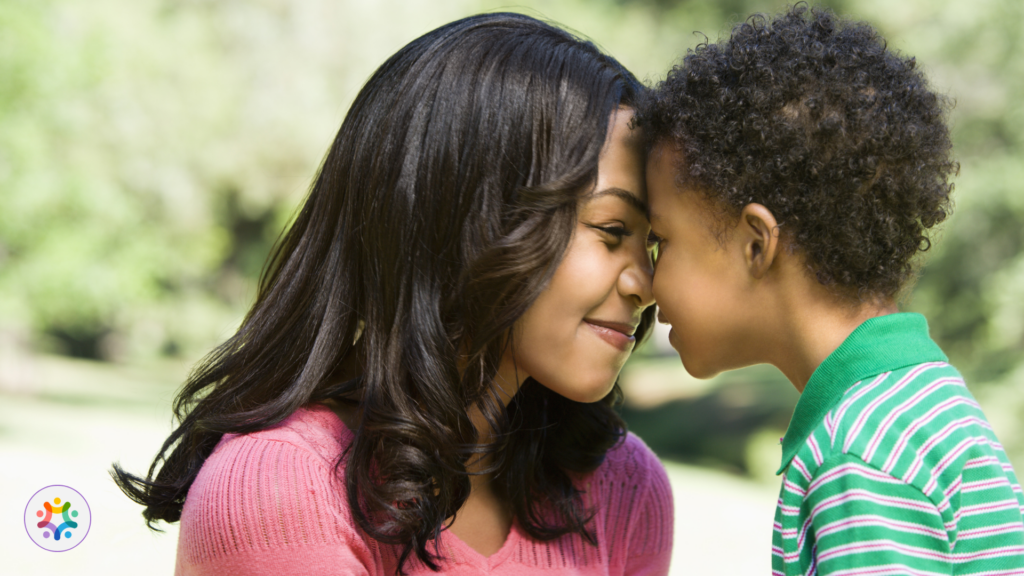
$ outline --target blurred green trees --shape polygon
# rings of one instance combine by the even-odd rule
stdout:
[[[962,166],[956,189],[956,211],[943,232],[915,291],[912,306],[930,316],[933,333],[951,356],[979,381],[994,380],[1006,374],[1024,359],[1024,196],[1021,192],[1024,173],[1024,63],[1021,58],[1024,26],[1024,4],[1010,0],[987,0],[975,3],[944,2],[930,14],[924,24],[906,32],[908,46],[920,45],[933,62],[920,58],[938,86],[948,91],[958,101],[954,117],[954,141]]]
[[[233,329],[252,298],[254,282],[266,253],[302,197],[355,92],[376,66],[414,36],[461,16],[505,6],[495,1],[214,0],[0,0],[0,332],[17,333],[37,347],[83,356],[130,360],[175,353],[193,359]],[[926,313],[941,344],[976,381],[1002,379],[1020,365],[1024,339],[1024,196],[1016,191],[1024,173],[1024,61],[1020,57],[1024,10],[1017,0],[904,0],[838,0],[828,3],[842,14],[876,24],[893,47],[916,56],[935,86],[957,100],[952,118],[961,173],[957,183],[957,210],[941,234],[908,306]],[[780,11],[786,3],[751,0],[530,0],[511,8],[550,18],[594,39],[642,77],[654,82],[705,34],[713,41],[751,11]]]

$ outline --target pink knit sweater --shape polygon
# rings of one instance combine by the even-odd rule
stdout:
[[[353,435],[328,407],[313,405],[299,410],[275,428],[246,435],[226,435],[208,458],[188,493],[181,517],[176,576],[221,575],[314,576],[331,574],[393,576],[399,549],[372,541],[355,526],[345,496],[343,479],[332,471],[337,456],[353,441]],[[490,574],[514,576],[530,574],[630,575],[667,574],[672,541],[673,509],[669,484],[663,467],[642,441],[632,434],[609,452],[602,466],[581,480],[587,505],[596,508],[594,523],[599,546],[593,547],[574,534],[549,542],[533,541],[516,522],[501,550],[486,558],[446,530],[436,544],[446,559],[441,566],[443,574],[464,575]],[[435,574],[413,558],[404,567],[409,575]]]

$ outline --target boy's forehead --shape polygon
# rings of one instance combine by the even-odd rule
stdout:
[[[680,178],[680,171],[685,169],[685,156],[676,146],[669,143],[652,146],[648,157],[647,178],[649,216],[652,226],[665,230],[681,226],[700,225],[705,228],[711,230],[722,214],[721,210],[704,194],[700,190],[681,183]]]
[[[663,203],[671,196],[681,192],[677,177],[683,158],[681,153],[675,147],[665,143],[657,143],[649,151],[646,174],[649,202],[651,209],[651,218],[652,222],[660,218],[659,209],[664,209]]]
[[[680,189],[678,177],[680,170],[684,169],[685,157],[683,153],[676,145],[666,142],[658,142],[650,148],[647,158],[647,178],[649,183],[653,178],[658,179],[660,183],[670,185],[675,189]]]
[[[659,139],[650,146],[648,153],[648,165],[660,164],[666,161],[671,161],[670,163],[675,164],[682,159],[683,155],[677,146],[668,141],[663,139]]]

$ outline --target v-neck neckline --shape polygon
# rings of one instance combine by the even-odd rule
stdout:
[[[475,565],[479,569],[490,572],[507,560],[514,550],[521,536],[520,527],[517,520],[513,519],[509,532],[503,544],[496,552],[489,556],[484,555],[466,543],[450,530],[446,528],[441,535],[442,542],[458,554],[453,560]]]

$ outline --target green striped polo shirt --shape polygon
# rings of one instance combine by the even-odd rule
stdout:
[[[986,418],[956,369],[931,339],[923,315],[902,313],[873,318],[862,324],[816,369],[800,398],[783,441],[783,482],[775,517],[773,544],[773,575],[986,575],[1024,575],[1024,496],[1010,462]]]

